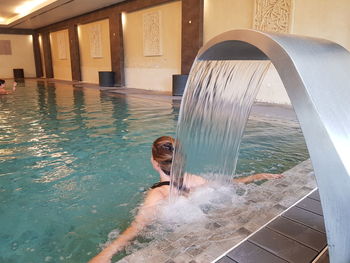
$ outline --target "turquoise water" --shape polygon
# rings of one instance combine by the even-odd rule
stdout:
[[[108,233],[114,229],[124,230],[130,222],[134,210],[143,198],[144,190],[158,180],[157,174],[153,171],[149,161],[152,141],[162,135],[174,135],[178,116],[179,105],[170,101],[157,101],[121,95],[112,95],[92,89],[73,88],[68,85],[28,81],[23,85],[19,85],[15,94],[0,97],[0,258],[0,262],[85,262],[97,253],[99,245],[107,240]],[[298,124],[292,121],[262,120],[249,121],[243,140],[237,169],[239,173],[262,172],[266,171],[281,172],[309,157]]]

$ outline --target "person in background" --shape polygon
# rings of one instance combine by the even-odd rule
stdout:
[[[147,193],[143,203],[139,208],[137,215],[129,227],[115,240],[99,253],[99,254],[89,261],[89,263],[109,263],[114,255],[124,249],[141,231],[145,227],[153,222],[157,219],[159,205],[164,201],[168,200],[170,192],[170,179],[171,167],[173,159],[173,155],[175,144],[174,138],[167,136],[162,136],[154,141],[152,147],[152,152],[151,163],[154,169],[159,173],[160,181],[154,184]],[[186,195],[185,196],[194,191],[195,189],[208,183],[209,181],[199,176],[191,174],[190,179],[186,180],[186,184],[180,187],[179,192],[184,191]],[[262,173],[233,179],[233,183],[244,183],[246,184],[265,179],[273,179],[282,177],[282,174],[274,174]]]
[[[1,79],[0,80],[0,95],[6,95],[12,93],[9,91],[5,90],[5,85],[6,87],[5,80]],[[13,84],[12,91],[15,91],[16,89],[17,84],[14,80]]]

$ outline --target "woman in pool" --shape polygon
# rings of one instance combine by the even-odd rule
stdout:
[[[133,240],[143,228],[151,223],[157,218],[157,208],[161,202],[168,199],[170,191],[170,173],[174,149],[175,141],[172,137],[166,136],[162,136],[154,141],[152,148],[152,155],[151,162],[154,169],[160,174],[160,181],[152,186],[150,190],[148,191],[143,204],[140,207],[134,220],[128,228],[115,240],[107,247],[90,261],[90,263],[99,263],[110,262],[113,255],[119,252]],[[235,179],[234,182],[239,183],[249,183],[260,180],[280,178],[283,175],[277,174],[271,174],[263,173]],[[186,180],[186,185],[182,185],[182,189],[185,189],[187,193],[192,191],[196,188],[202,186],[208,182],[207,180],[199,176],[191,175],[189,180]]]
[[[6,90],[5,89],[5,80],[0,79],[0,95],[6,95],[12,93]],[[15,91],[16,89],[17,83],[15,82],[13,82],[13,85],[12,90]]]

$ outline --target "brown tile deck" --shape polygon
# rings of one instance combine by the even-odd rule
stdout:
[[[325,233],[325,228],[323,218],[324,217],[317,214],[316,214],[311,211],[305,210],[296,206],[295,206],[285,212],[282,216],[300,223],[323,233]]]
[[[257,261],[253,261],[258,258],[260,263],[261,262],[280,263],[284,263],[288,262],[280,258],[266,250],[260,247],[249,241],[247,241],[243,243],[237,248],[227,254],[227,257],[232,259],[237,262],[246,262],[246,263],[250,262],[252,263]]]
[[[312,263],[328,263],[330,262],[329,257],[328,249],[326,249],[323,254],[320,255],[319,258],[318,258]]]
[[[272,229],[272,230],[298,242],[319,252],[321,252],[327,244],[326,239],[326,235],[320,232],[301,224],[283,217],[279,217],[271,223],[266,227]]]
[[[267,225],[252,235],[247,239],[215,262],[224,263],[249,263],[257,262],[262,263],[285,262],[306,263],[310,262],[325,263],[329,262],[328,250],[325,252],[327,244],[321,203],[318,191],[315,191],[279,216]]]

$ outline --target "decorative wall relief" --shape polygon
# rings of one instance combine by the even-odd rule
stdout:
[[[0,55],[12,55],[11,41],[9,40],[0,40]]]
[[[255,0],[255,9],[254,15],[253,28],[258,30],[265,31],[285,33],[289,33],[291,30],[291,25],[293,17],[293,0]]]
[[[92,58],[98,58],[102,57],[102,49],[101,30],[101,25],[99,24],[93,24],[95,25],[91,25],[89,35],[90,49],[90,53]]]
[[[67,59],[67,50],[65,38],[65,32],[63,31],[61,31],[57,33],[57,39],[56,37],[57,42],[58,52],[58,59],[65,60],[63,59]]]
[[[143,15],[143,50],[144,56],[161,56],[162,54],[162,50],[161,27],[161,13],[160,11],[157,11],[153,12],[147,13]]]

